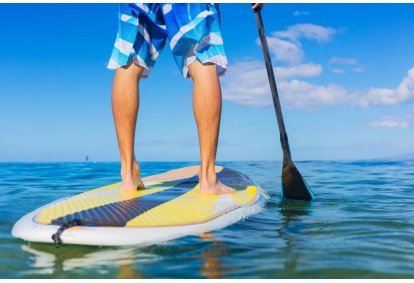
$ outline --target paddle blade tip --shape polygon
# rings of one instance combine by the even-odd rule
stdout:
[[[287,170],[283,170],[286,172],[282,176],[282,196],[286,198],[298,200],[310,201],[316,199],[312,191],[296,167],[292,166]]]

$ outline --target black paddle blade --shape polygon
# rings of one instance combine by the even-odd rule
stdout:
[[[298,170],[291,159],[285,156],[284,159],[282,171],[282,196],[286,198],[299,200],[303,200],[307,201],[315,199],[315,196]]]

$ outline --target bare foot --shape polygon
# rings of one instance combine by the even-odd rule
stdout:
[[[203,194],[233,194],[237,192],[236,190],[230,187],[229,187],[218,181],[217,181],[215,185],[211,185],[207,183],[208,182],[202,183],[200,181],[200,193]]]
[[[217,195],[218,194],[233,194],[237,192],[236,190],[225,185],[219,181],[218,181],[216,177],[216,173],[212,169],[208,174],[207,172],[203,174],[203,172],[200,165],[200,167],[198,173],[199,180],[200,186],[200,193],[203,194]]]
[[[121,183],[120,189],[122,190],[129,191],[141,190],[145,189],[145,187],[143,181],[139,178],[140,179],[130,180],[123,180]]]
[[[132,171],[134,171],[130,174],[126,174],[126,172],[121,171],[122,180],[120,188],[121,190],[128,191],[142,190],[145,189],[144,183],[141,179],[140,174],[140,169],[138,165],[134,163],[133,167]]]

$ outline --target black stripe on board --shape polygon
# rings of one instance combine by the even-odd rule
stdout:
[[[192,177],[183,181],[175,186],[153,194],[147,195],[132,199],[113,203],[92,208],[71,214],[52,220],[51,224],[57,224],[61,225],[76,219],[81,221],[83,226],[97,226],[120,227],[125,226],[127,222],[149,210],[160,205],[178,197],[186,193],[198,184],[198,177]]]

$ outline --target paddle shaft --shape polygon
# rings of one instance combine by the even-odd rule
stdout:
[[[289,149],[288,138],[285,127],[279,98],[275,79],[271,60],[270,56],[266,37],[263,24],[262,18],[260,10],[255,9],[255,15],[262,47],[265,62],[267,71],[268,78],[270,85],[273,101],[274,106],[278,123],[279,130],[280,134],[280,140],[282,147],[283,152],[285,156],[291,158],[290,147]]]
[[[285,127],[275,79],[267,42],[264,29],[261,13],[259,9],[255,9],[255,15],[263,52],[269,81],[274,105],[280,134],[280,141],[282,146],[283,156],[282,181],[282,196],[293,199],[306,200],[316,199],[313,193],[294,164],[291,158],[291,154],[288,142],[288,139]]]

